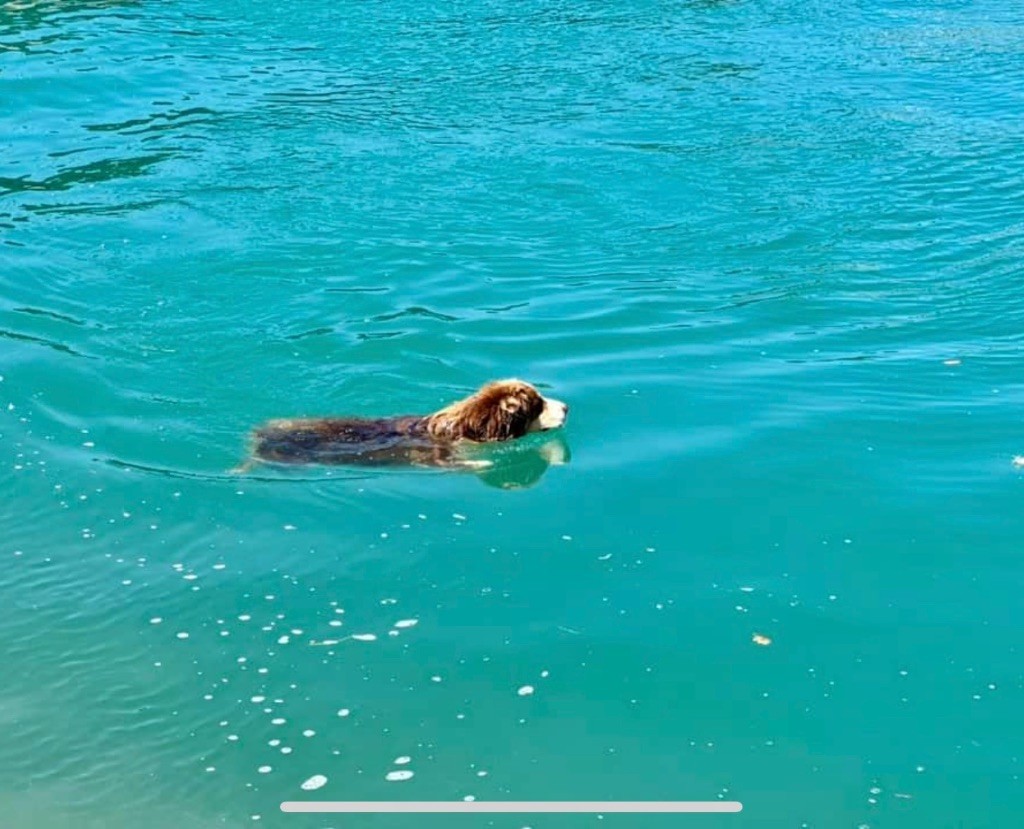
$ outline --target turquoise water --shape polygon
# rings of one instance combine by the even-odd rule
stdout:
[[[1012,460],[1024,451],[1020,253],[1024,239],[1024,10],[1010,2],[813,2],[465,3],[16,2],[0,6],[0,509],[2,513],[0,814],[5,828],[526,826],[1007,827],[1021,822],[1023,478]],[[492,477],[424,471],[317,469],[232,476],[249,426],[274,415],[427,412],[498,376],[521,375],[573,407],[565,434],[501,449]],[[737,799],[741,815],[664,817],[317,817],[280,814],[282,799],[460,799]],[[316,773],[329,781],[314,794],[299,786]]]

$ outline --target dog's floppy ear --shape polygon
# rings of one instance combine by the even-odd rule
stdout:
[[[530,401],[524,392],[517,389],[506,391],[498,399],[485,401],[486,405],[480,407],[476,430],[479,435],[473,439],[485,441],[501,441],[524,435],[532,419]]]
[[[533,388],[525,384],[511,383],[495,389],[496,394],[490,399],[481,400],[481,409],[480,436],[475,440],[492,441],[500,441],[520,437],[526,434],[532,421],[538,417],[543,407],[543,400]]]

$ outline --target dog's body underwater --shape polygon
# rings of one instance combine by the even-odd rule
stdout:
[[[252,452],[255,459],[282,464],[408,465],[425,466],[464,466],[472,468],[484,462],[465,459],[460,452],[460,445],[466,443],[491,443],[516,439],[529,433],[557,428],[564,424],[568,410],[567,404],[544,397],[530,384],[517,380],[491,382],[471,396],[429,415],[382,418],[313,418],[273,420],[254,430]]]

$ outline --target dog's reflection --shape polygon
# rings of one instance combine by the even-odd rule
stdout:
[[[563,433],[559,432],[543,440],[527,440],[502,446],[499,450],[488,452],[488,466],[474,470],[478,478],[486,485],[503,489],[522,489],[532,487],[538,483],[551,466],[567,465],[571,459],[571,453]]]
[[[503,489],[522,489],[536,485],[550,467],[569,464],[571,453],[563,433],[559,431],[499,444],[474,444],[465,442],[453,445],[404,442],[398,445],[389,444],[379,445],[364,443],[359,445],[318,452],[311,462],[321,467],[378,468],[426,468],[473,474],[486,485]],[[252,458],[231,471],[236,474],[245,474],[265,465],[282,469],[310,463],[308,459],[297,460],[287,455]]]

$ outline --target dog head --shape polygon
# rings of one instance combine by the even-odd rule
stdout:
[[[531,384],[515,379],[489,383],[473,395],[441,410],[428,419],[428,429],[434,437],[449,440],[470,440],[480,442],[504,441],[520,437],[530,432],[544,431],[562,426],[567,418],[568,406],[560,401],[544,398]]]

